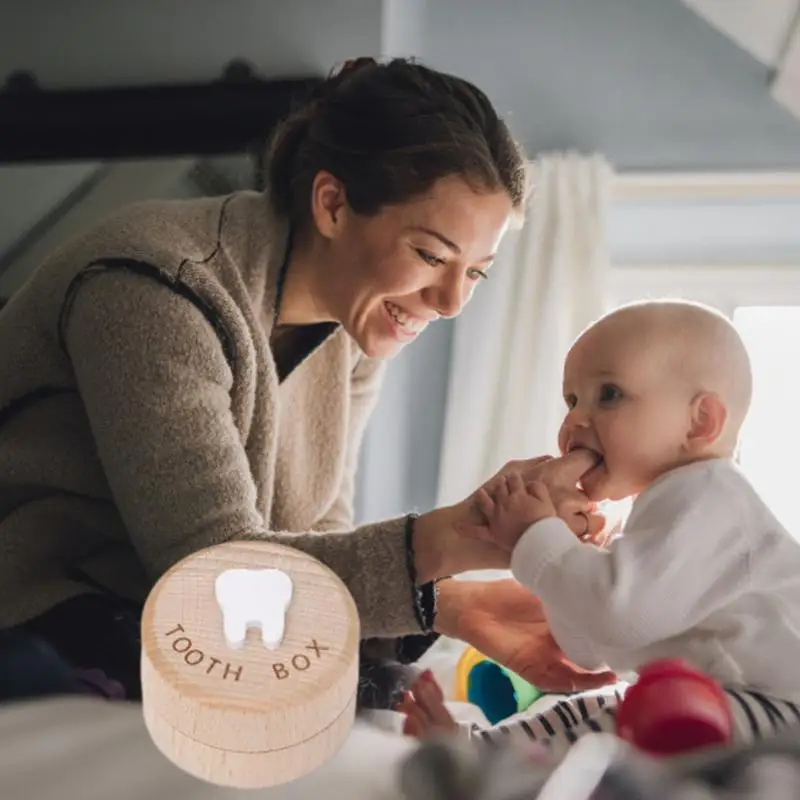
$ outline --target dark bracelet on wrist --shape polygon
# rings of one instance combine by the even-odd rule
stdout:
[[[420,516],[415,513],[407,514],[405,529],[405,546],[407,566],[412,586],[412,601],[416,617],[421,630],[426,634],[433,633],[437,609],[437,580],[418,586],[417,581],[413,542],[416,521]]]

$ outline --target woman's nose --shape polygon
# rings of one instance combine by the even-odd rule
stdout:
[[[465,289],[465,282],[462,277],[446,276],[431,292],[432,305],[441,317],[449,318],[457,316],[461,312],[471,293]]]

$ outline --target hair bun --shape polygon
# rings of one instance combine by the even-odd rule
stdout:
[[[339,66],[332,69],[327,78],[321,82],[312,94],[312,99],[317,101],[324,100],[329,97],[335,92],[340,85],[351,77],[355,73],[372,66],[377,66],[377,60],[371,57],[359,57],[346,60]]]
[[[332,78],[340,78],[358,71],[366,67],[378,65],[376,59],[369,57],[358,57],[345,60],[337,70],[335,67],[330,76]]]

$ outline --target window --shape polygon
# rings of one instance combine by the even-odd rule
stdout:
[[[800,416],[797,412],[800,377],[800,173],[669,174],[663,173],[618,175],[618,194],[610,210],[607,228],[613,266],[610,299],[613,306],[641,298],[680,297],[705,303],[725,313],[738,328],[750,353],[754,374],[754,398],[742,432],[739,462],[759,493],[784,525],[800,539],[800,519],[793,508],[800,470],[791,457],[800,451]]]
[[[742,432],[740,455],[740,464],[767,504],[786,527],[800,539],[800,526],[795,506],[800,468],[792,454],[800,453],[800,415],[796,412],[800,380],[800,306],[740,306],[733,311],[733,321],[743,338],[751,357],[754,381],[753,402]]]

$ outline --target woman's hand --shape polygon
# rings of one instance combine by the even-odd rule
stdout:
[[[593,513],[593,504],[577,485],[583,475],[597,464],[597,456],[589,450],[580,448],[557,458],[547,456],[536,459],[510,462],[466,500],[473,509],[473,519],[480,518],[479,526],[486,526],[485,518],[478,508],[480,498],[486,494],[492,496],[506,481],[509,475],[518,474],[526,484],[537,482],[543,484],[548,492],[558,514],[570,527],[576,535],[587,540],[594,539],[605,525],[605,519]]]
[[[546,456],[528,460],[510,462],[480,488],[460,503],[423,514],[417,521],[414,540],[415,560],[419,582],[424,583],[434,579],[480,569],[508,569],[510,561],[510,553],[493,543],[488,528],[488,521],[481,512],[479,500],[483,490],[491,496],[510,473],[518,473],[527,482],[539,481],[547,487],[557,512],[582,540],[600,544],[604,538],[605,518],[593,512],[593,506],[585,494],[577,488],[577,483],[584,474],[595,465],[595,456],[586,450],[576,450],[559,458]]]
[[[477,507],[487,521],[486,540],[493,542],[506,551],[512,552],[521,537],[530,526],[544,519],[558,515],[555,505],[545,484],[538,482],[526,484],[519,473],[511,473],[495,492],[494,497],[484,489],[479,490],[476,497]]]
[[[604,532],[606,521],[602,515],[596,513],[594,505],[577,485],[582,476],[596,464],[596,456],[588,450],[578,449],[558,458],[546,456],[528,461],[511,461],[474,493],[456,507],[458,511],[455,527],[462,540],[477,540],[488,543],[493,540],[489,530],[489,521],[483,509],[487,507],[486,498],[492,498],[505,485],[510,475],[516,475],[526,484],[540,483],[547,492],[557,514],[582,541],[602,544],[605,538]],[[470,569],[480,569],[479,565]]]
[[[439,583],[439,605],[436,628],[440,633],[469,643],[484,655],[516,673],[541,690],[548,692],[586,691],[615,683],[618,677],[612,672],[591,672],[580,668],[570,662],[553,639],[538,599],[513,579],[482,582],[450,579]]]

